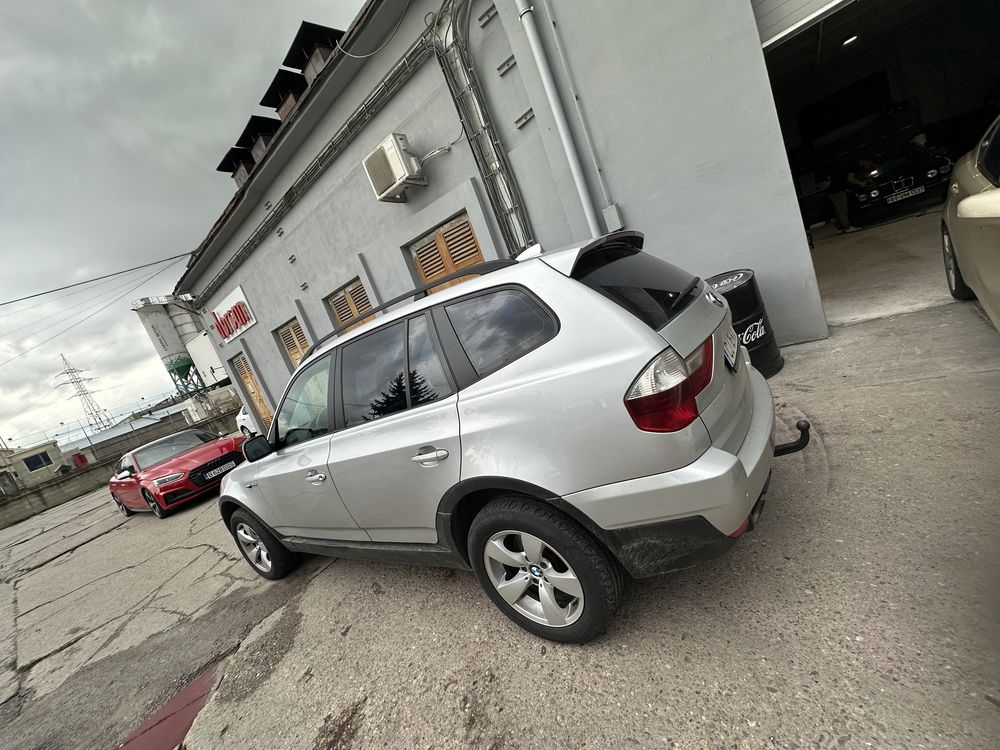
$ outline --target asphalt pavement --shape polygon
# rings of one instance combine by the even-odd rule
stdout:
[[[813,442],[806,451],[778,460],[761,524],[725,557],[673,575],[628,583],[622,610],[606,636],[587,646],[563,646],[535,639],[498,614],[468,572],[313,558],[290,578],[270,584],[250,573],[209,501],[160,521],[147,514],[124,520],[102,490],[0,532],[0,748],[112,747],[193,679],[217,663],[216,686],[184,744],[188,748],[619,748],[993,748],[1000,744],[1000,338],[972,305],[953,303],[832,328],[829,340],[784,349],[786,368],[772,380],[782,440],[800,417],[813,422]]]

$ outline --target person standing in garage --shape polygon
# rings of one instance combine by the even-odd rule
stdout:
[[[868,177],[877,166],[874,162],[866,158],[857,161],[851,161],[843,164],[834,170],[832,176],[828,194],[834,209],[834,224],[841,233],[859,231],[860,228],[851,226],[848,211],[848,197],[847,190],[850,185],[863,189],[867,187]]]

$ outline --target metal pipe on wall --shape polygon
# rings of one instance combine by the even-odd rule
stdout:
[[[552,39],[567,84],[588,156],[594,168],[597,181],[602,194],[603,205],[608,206],[613,203],[607,181],[601,168],[592,136],[583,111],[577,87],[574,81],[571,68],[549,0],[539,0],[539,4],[547,17],[552,27]]]
[[[546,97],[553,115],[557,133],[560,139],[582,207],[587,224],[592,237],[597,237],[603,234],[577,150],[545,51],[540,38],[534,16],[534,10],[527,0],[514,0],[516,5]]]

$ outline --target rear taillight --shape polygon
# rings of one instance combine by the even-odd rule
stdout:
[[[680,430],[689,425],[699,416],[696,397],[711,382],[713,370],[713,340],[710,336],[694,353],[684,360],[670,347],[656,357],[636,379],[625,398],[625,405],[636,426],[645,431],[658,432],[672,432]]]

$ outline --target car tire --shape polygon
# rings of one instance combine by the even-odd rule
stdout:
[[[257,574],[266,579],[275,580],[285,577],[298,566],[299,556],[284,547],[278,539],[259,521],[248,513],[239,510],[234,512],[229,522],[230,530],[243,557]]]
[[[147,490],[143,490],[142,495],[146,503],[149,505],[150,509],[157,518],[162,519],[166,517],[168,513],[153,497]]]
[[[621,568],[608,551],[575,522],[551,506],[524,497],[510,496],[493,500],[473,519],[468,536],[468,548],[471,565],[480,584],[499,609],[516,624],[539,637],[562,643],[583,643],[603,634],[619,607],[624,586]]]
[[[947,227],[942,223],[942,249],[947,281],[951,295],[956,299],[963,300],[970,300],[975,299],[975,294],[965,283],[959,267],[957,257],[954,251],[954,246]]]
[[[240,426],[240,430],[246,439],[250,439],[251,438],[253,433],[245,426]]]
[[[117,497],[114,493],[111,493],[111,496],[115,505],[117,509],[122,515],[126,517],[130,517],[134,515],[134,511],[126,507]]]

